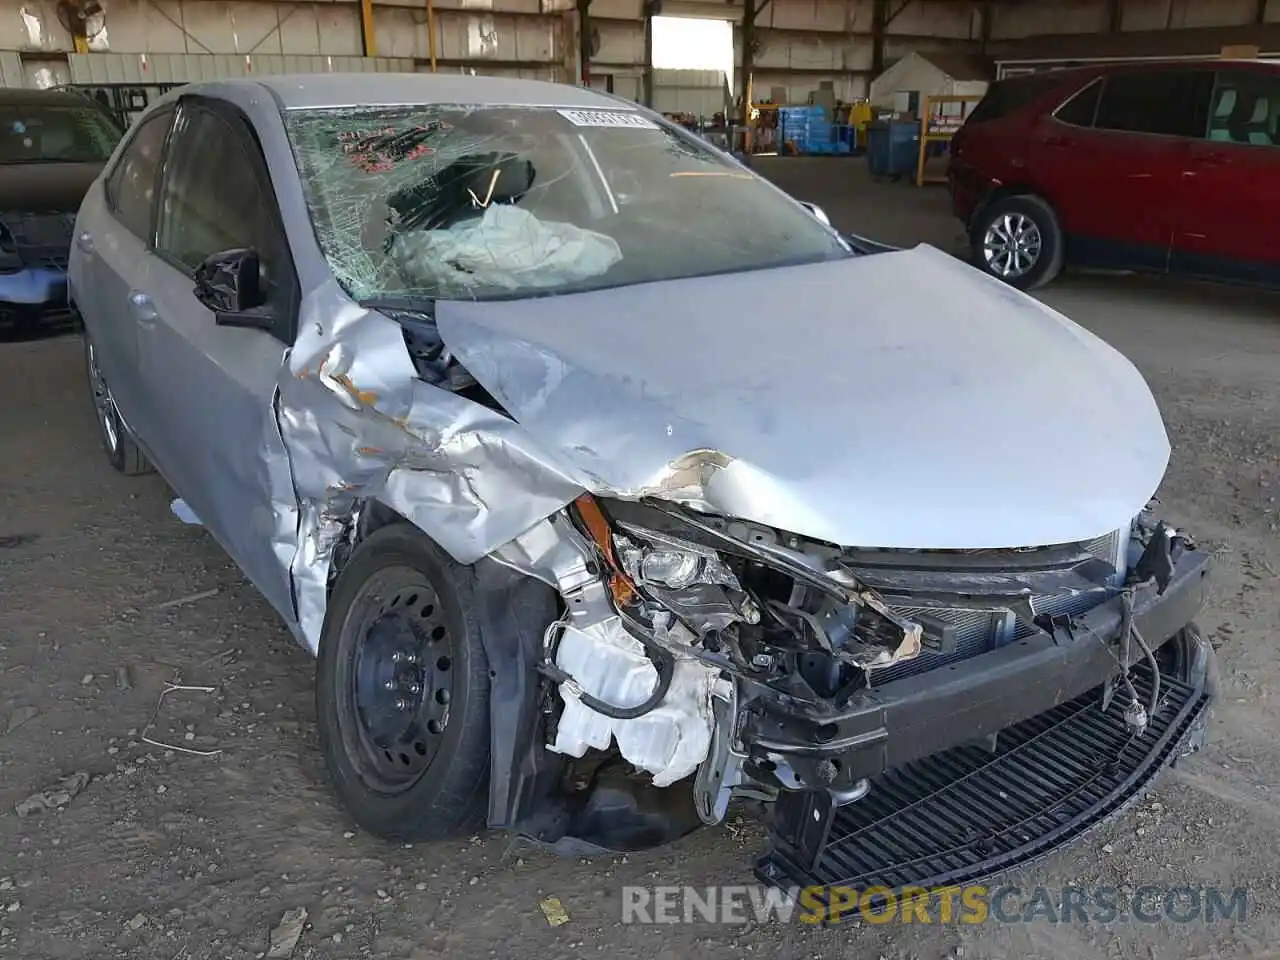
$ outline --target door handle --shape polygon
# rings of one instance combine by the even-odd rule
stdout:
[[[1045,146],[1062,148],[1075,146],[1075,142],[1072,138],[1056,135],[1045,138],[1044,143]]]
[[[1229,157],[1222,153],[1202,153],[1193,155],[1191,159],[1193,163],[1203,166],[1219,166],[1228,164],[1231,162]]]
[[[84,252],[91,253],[94,251],[94,241],[92,235],[86,231],[79,234],[76,239],[77,246]]]
[[[140,324],[148,325],[154,323],[158,316],[155,306],[150,296],[141,291],[135,290],[129,293],[129,303],[131,311]]]

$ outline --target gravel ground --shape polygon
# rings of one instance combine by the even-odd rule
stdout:
[[[283,914],[304,907],[308,915],[293,955],[300,958],[474,956],[740,958],[745,956],[906,958],[1275,957],[1280,812],[1274,796],[1280,769],[1280,670],[1275,666],[1280,472],[1280,298],[1256,292],[1124,277],[1067,276],[1043,298],[1123,350],[1149,378],[1167,419],[1175,452],[1161,496],[1171,519],[1229,554],[1203,625],[1220,648],[1224,682],[1212,744],[1165,777],[1142,804],[1077,845],[1007,879],[1018,886],[1200,884],[1250,888],[1247,920],[1204,924],[845,925],[831,930],[775,925],[638,927],[619,923],[623,884],[749,883],[749,863],[764,837],[751,820],[704,831],[661,853],[583,863],[512,848],[505,837],[490,835],[409,849],[353,833],[326,786],[315,739],[310,661],[207,535],[174,519],[162,480],[114,475],[99,452],[78,342],[65,339],[0,346],[0,767],[0,955],[24,958],[116,957],[160,960],[262,957]],[[836,224],[896,243],[928,242],[954,249],[959,238],[941,191],[869,184],[859,163],[796,159],[761,164],[784,187],[824,205]],[[60,811],[19,818],[14,805],[74,774],[87,775],[64,785],[75,795]],[[571,920],[552,928],[538,906],[547,895],[559,897]],[[1060,452],[1029,437],[1027,462],[1050,464]],[[1124,442],[1124,411],[1117,411],[1116,443]],[[162,691],[173,680],[205,690]],[[850,290],[851,317],[863,306]]]

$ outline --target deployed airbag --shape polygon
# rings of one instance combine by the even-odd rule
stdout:
[[[611,237],[567,223],[543,221],[519,207],[505,204],[488,207],[480,218],[464,221],[446,229],[410,232],[395,237],[391,252],[401,270],[417,283],[436,281],[444,285],[465,287],[470,285],[516,289],[536,287],[557,287],[602,275],[622,258],[620,247]]]

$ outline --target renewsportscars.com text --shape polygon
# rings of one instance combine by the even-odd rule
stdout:
[[[832,923],[853,919],[873,924],[1090,923],[1200,923],[1247,919],[1247,891],[1242,888],[1227,890],[1211,887],[1146,885],[1135,888],[1065,886],[1060,888],[968,885],[934,888],[908,887],[896,892],[884,888],[794,887],[788,890],[759,886],[684,887],[680,886],[625,886],[622,891],[622,923],[646,924],[779,922]]]

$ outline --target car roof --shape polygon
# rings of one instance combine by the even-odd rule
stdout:
[[[217,96],[219,88],[230,86],[256,86],[268,89],[285,109],[450,103],[473,105],[509,105],[620,109],[630,105],[616,98],[581,87],[536,80],[451,74],[366,72],[338,74],[332,73],[277,75],[198,82],[180,87],[180,94],[204,93]]]
[[[1280,72],[1280,61],[1232,58],[1206,58],[1202,59],[1149,59],[1087,63],[1046,71],[1015,75],[1004,78],[1001,82],[1012,83],[1042,79],[1049,77],[1066,82],[1076,78],[1093,77],[1117,73],[1156,69],[1233,70],[1271,72]]]
[[[7,87],[0,87],[0,106],[5,105],[32,106],[37,105],[86,106],[84,105],[101,106],[98,102],[82,93],[68,90]]]

